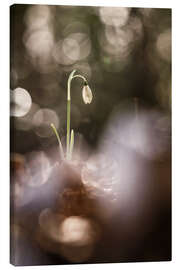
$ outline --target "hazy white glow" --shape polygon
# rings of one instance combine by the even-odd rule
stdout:
[[[55,160],[51,161],[45,153],[40,151],[41,152],[34,152],[28,153],[25,157],[24,155],[25,160],[21,167],[16,167],[21,165],[19,165],[17,157],[13,157],[15,164],[14,166],[15,170],[14,174],[12,176],[12,189],[15,202],[15,206],[18,208],[27,205],[32,202],[34,202],[32,208],[35,207],[44,202],[54,201],[55,197],[58,194],[55,192],[57,188],[62,188],[63,182],[59,181],[59,177],[57,180],[57,164]],[[51,179],[51,181],[47,180]]]
[[[93,233],[90,221],[88,219],[80,217],[81,216],[70,216],[63,221],[60,227],[60,235],[59,233],[60,240],[62,243],[80,246],[81,245],[86,245],[92,242],[93,239],[92,238]]]
[[[129,29],[123,30],[119,28],[112,27],[107,26],[105,30],[105,35],[108,42],[109,42],[110,46],[107,46],[107,51],[113,54],[117,53],[121,55],[122,56],[127,56],[130,50],[130,46],[133,41],[134,35],[133,37],[133,32]]]
[[[112,183],[117,180],[118,175],[117,174],[118,169],[118,165],[114,159],[102,154],[96,154],[92,156],[91,156],[89,160],[86,163],[82,170],[82,175],[81,173],[83,183],[88,186],[98,187],[96,188],[102,189],[102,192],[106,192],[110,191],[112,187]]]
[[[156,159],[167,150],[169,137],[169,133],[170,127],[168,117],[157,111],[153,110],[153,111],[146,112],[146,111],[142,112],[137,115],[129,113],[118,118],[112,118],[111,124],[110,122],[106,134],[107,138],[111,136],[116,139],[117,143],[122,145],[122,146],[126,147],[132,151],[135,151],[144,157],[148,159]],[[167,127],[165,131],[160,130],[159,124],[160,119],[166,119],[166,122],[163,124]]]
[[[138,113],[137,117],[135,114],[127,113],[114,114],[109,120],[108,124],[101,137],[99,148],[96,155],[92,155],[87,161],[82,169],[82,174],[81,174],[83,183],[91,192],[94,196],[101,204],[103,208],[106,207],[106,214],[110,214],[121,211],[122,214],[131,219],[135,216],[140,216],[147,206],[146,201],[147,194],[150,183],[148,180],[151,176],[151,171],[147,171],[147,161],[159,159],[168,148],[169,134],[169,129],[168,118],[164,116],[161,113],[154,111]],[[143,200],[145,204],[141,204]]]
[[[39,29],[35,31],[29,32],[26,33],[24,40],[26,48],[31,57],[38,57],[46,59],[50,56],[54,45],[54,40],[52,32],[48,29],[50,28],[44,27],[46,28]]]
[[[128,20],[130,11],[130,8],[120,7],[114,7],[116,8],[110,7],[100,7],[99,11],[100,17],[103,23],[109,25],[122,26],[126,24]]]
[[[23,37],[23,41],[27,50],[30,59],[29,59],[34,66],[34,68],[38,70],[38,72],[43,73],[48,73],[56,68],[56,64],[53,59],[52,55],[52,51],[54,46],[54,37],[52,21],[52,7],[48,6],[35,5],[28,8],[25,16],[26,30]]]
[[[77,41],[77,40],[70,38],[65,38],[63,42],[62,49],[64,54],[70,58],[70,59],[75,61],[79,59],[80,55],[80,47]]]
[[[10,112],[11,116],[20,117],[24,116],[25,115],[29,112],[30,109],[32,104],[32,100],[30,94],[24,89],[19,87],[14,90],[10,90],[10,96],[11,106],[11,110]]]
[[[32,104],[31,109],[29,111],[25,116],[17,118],[15,128],[19,130],[30,130],[33,126],[32,119],[35,113],[39,110],[39,106],[37,104],[33,103]]]
[[[128,43],[132,41],[133,37],[132,32],[130,31],[124,31],[124,30],[113,27],[106,27],[105,32],[106,37],[108,41],[108,42],[114,44],[114,42],[116,46],[119,46],[124,47],[128,45]]]
[[[44,184],[48,181],[51,171],[51,167],[48,159],[44,152],[40,151],[41,152],[31,152],[28,157],[29,160],[26,165],[26,169],[28,176],[26,179],[26,183],[28,186],[35,187],[40,186]]]
[[[58,41],[54,47],[52,53],[54,60],[58,63],[65,65],[71,65],[75,63],[77,61],[82,60],[88,57],[91,51],[91,43],[89,38],[87,34],[85,33],[73,33],[68,35],[65,39],[61,40]]]
[[[146,157],[146,158],[153,159],[157,157],[163,153],[163,151],[166,151],[168,138],[166,140],[165,137],[169,134],[164,134],[159,130],[158,119],[161,119],[161,115],[156,112],[151,112],[153,113],[139,115],[137,120],[131,119],[130,119],[121,135],[120,139],[122,144],[136,151]],[[168,129],[169,127],[168,122],[164,123]]]
[[[51,12],[50,7],[43,5],[33,5],[35,6],[30,6],[27,11],[25,15],[25,22],[28,28],[31,29],[35,29],[43,27],[48,23],[50,22],[51,16]]]
[[[98,36],[99,42],[103,51],[102,59],[105,63],[106,65],[105,66],[108,71],[113,72],[119,71],[124,68],[124,66],[128,64],[128,59],[126,58],[130,57],[131,53],[135,47],[137,42],[141,40],[143,33],[142,23],[140,19],[137,17],[133,16],[128,20],[127,24],[122,27],[118,25],[112,24],[113,25],[107,24],[106,24],[103,30],[99,31],[99,35]]]
[[[61,215],[54,212],[49,208],[45,208],[40,214],[39,219],[39,223],[40,227],[45,234],[57,243],[59,242],[59,252],[70,261],[75,262],[82,262],[88,259],[91,255],[93,250],[94,244],[97,240],[97,229],[95,225],[89,219],[78,216],[74,216],[66,217]]]
[[[53,135],[53,133],[50,127],[51,122],[52,124],[53,122],[56,127],[58,130],[59,125],[59,119],[55,111],[48,109],[44,108],[46,109],[41,109],[37,111],[34,115],[33,119],[33,123],[35,127],[36,134],[42,137],[48,137]]]
[[[68,65],[72,65],[74,62],[74,60],[65,55],[63,51],[62,47],[64,40],[59,40],[54,46],[52,53],[53,59],[59,64]],[[74,43],[74,45],[78,47],[77,43]],[[68,48],[67,49],[68,51]],[[66,49],[65,50],[66,52]]]
[[[91,221],[86,218],[81,217],[79,216],[75,216],[65,217],[55,213],[50,209],[46,207],[41,213],[39,217],[39,223],[44,232],[56,241],[61,243],[65,245],[78,246],[85,246],[94,243],[96,240],[96,232],[94,227],[93,227]]]
[[[166,30],[159,35],[156,43],[156,47],[159,54],[161,58],[169,62],[171,61],[171,31],[172,30],[168,29]]]
[[[68,36],[68,37],[77,41],[79,45],[80,49],[80,53],[79,60],[82,60],[88,57],[91,51],[91,42],[88,35],[84,33],[74,33]]]
[[[101,214],[105,216],[111,215],[116,211],[122,211],[122,214],[126,212],[133,202],[134,206],[136,205],[139,198],[139,193],[143,189],[143,185],[139,189],[139,174],[142,179],[142,165],[137,162],[134,158],[131,152],[127,152],[121,147],[112,140],[109,144],[103,144],[99,150],[101,154],[93,155],[86,163],[82,170],[82,174],[81,174],[83,183],[91,192],[94,197],[106,211]]]

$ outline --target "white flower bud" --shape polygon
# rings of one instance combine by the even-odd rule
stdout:
[[[93,97],[92,92],[89,86],[85,83],[85,84],[82,91],[82,96],[85,104],[90,104],[92,100]]]

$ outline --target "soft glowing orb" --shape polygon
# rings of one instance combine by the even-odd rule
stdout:
[[[130,8],[120,7],[112,8],[114,7],[101,7],[99,10],[99,14],[101,19],[104,24],[109,25],[122,26],[126,24],[128,20],[130,11]]]
[[[93,236],[93,232],[91,224],[89,220],[85,218],[83,218],[79,216],[70,216],[64,220],[60,227],[60,234],[59,236],[62,243],[80,246],[81,245],[86,245],[90,243],[94,240],[92,236]]]
[[[12,91],[11,89],[10,93],[11,107],[10,115],[13,116],[17,117],[21,117],[25,115],[29,112],[30,109],[32,104],[32,100],[30,94],[24,89],[20,87],[19,87]]]

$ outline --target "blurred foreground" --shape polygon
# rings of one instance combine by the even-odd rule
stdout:
[[[21,5],[12,5],[11,10],[11,76],[10,80],[11,112],[11,262],[17,265],[36,265],[82,263],[120,262],[141,261],[158,261],[171,260],[171,86],[171,9],[121,8]],[[59,155],[57,142],[49,123],[53,122],[63,138],[62,143],[65,148],[66,120],[66,95],[67,79],[72,69],[77,69],[87,78],[93,93],[92,105],[84,105],[80,96],[81,82],[74,80],[72,87],[71,125],[75,132],[75,149],[71,163],[62,161]]]

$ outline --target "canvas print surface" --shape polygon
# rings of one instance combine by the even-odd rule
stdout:
[[[107,263],[165,261],[171,260],[171,9],[113,7],[34,5],[17,4],[10,7],[10,130],[11,144],[10,149],[11,225],[10,229],[11,243],[10,257],[11,263],[17,266],[74,264],[79,263]]]

